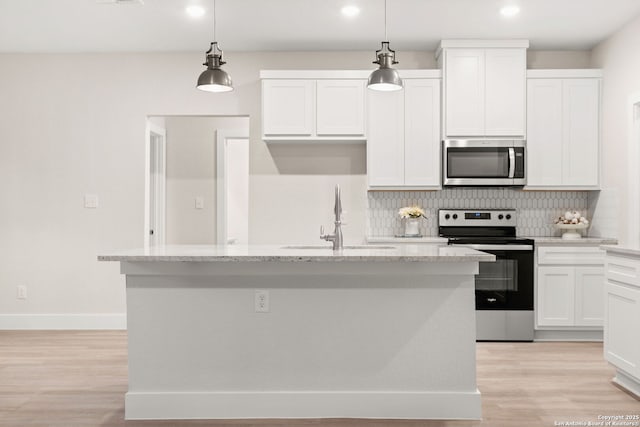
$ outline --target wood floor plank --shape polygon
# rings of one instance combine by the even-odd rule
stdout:
[[[478,383],[483,396],[483,421],[364,420],[358,419],[142,421],[124,421],[124,395],[127,389],[127,339],[125,331],[0,331],[0,427],[189,427],[194,426],[277,427],[281,426],[320,427],[519,427],[554,426],[556,422],[569,421],[596,422],[599,415],[640,415],[640,402],[611,383],[614,370],[603,360],[602,343],[477,343]]]

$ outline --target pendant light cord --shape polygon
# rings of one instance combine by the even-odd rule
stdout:
[[[216,0],[213,0],[213,41],[216,41]]]
[[[384,0],[384,19],[385,37],[384,41],[388,41],[387,32],[387,0]]]

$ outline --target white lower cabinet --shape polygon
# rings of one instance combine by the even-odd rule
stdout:
[[[604,316],[604,252],[596,247],[538,246],[536,317],[537,326],[547,329],[554,328],[562,329],[569,328],[573,329],[602,327]]]
[[[538,267],[538,278],[537,321],[538,325],[547,326],[574,326],[575,297],[575,267],[557,267]]]
[[[605,359],[616,367],[617,371],[614,381],[640,397],[640,254],[633,256],[615,253],[608,251],[606,258],[606,295],[604,333],[604,347]]]

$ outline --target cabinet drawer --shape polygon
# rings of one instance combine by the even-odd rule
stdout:
[[[556,265],[570,264],[571,265],[604,265],[605,261],[605,252],[598,247],[593,246],[581,247],[574,246],[570,247],[566,246],[541,246],[537,248],[538,256],[538,264],[541,265],[545,264]]]
[[[606,275],[608,280],[635,286],[640,286],[640,261],[638,260],[609,255],[606,259],[605,269]]]

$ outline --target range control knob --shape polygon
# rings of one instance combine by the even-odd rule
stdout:
[[[505,217],[501,214],[499,214],[498,217],[499,220],[501,220]]]
[[[509,214],[507,214],[506,217],[507,220],[510,220],[511,219],[511,215]]]
[[[458,218],[458,215],[457,214],[453,214],[453,218],[454,220]]]
[[[450,219],[450,214],[445,214],[445,218],[446,220]]]

